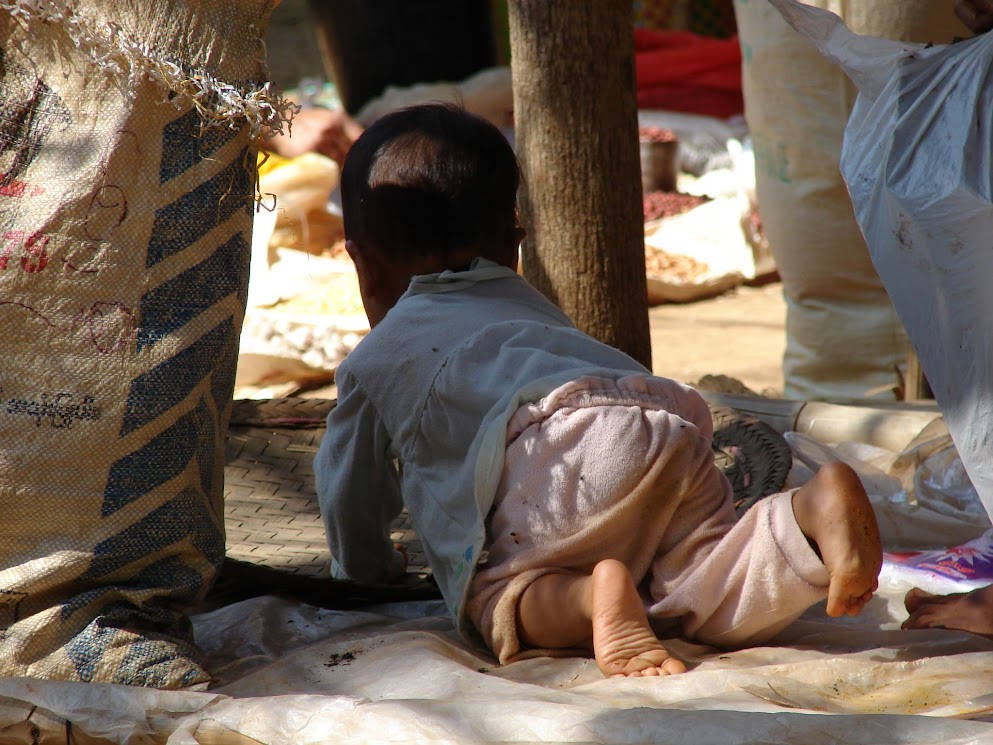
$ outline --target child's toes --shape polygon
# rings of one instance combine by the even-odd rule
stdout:
[[[835,593],[835,587],[833,582],[829,589],[829,596],[826,611],[830,617],[839,617],[843,615],[856,616],[861,612],[871,599],[874,593],[874,588],[862,591],[856,590],[850,590],[846,587],[839,587]]]
[[[857,615],[871,599],[875,588],[873,584],[867,589],[866,583],[856,578],[842,575],[832,578],[829,586],[828,599],[826,610],[829,616],[836,617],[844,615]]]

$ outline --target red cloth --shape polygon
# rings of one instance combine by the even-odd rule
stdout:
[[[707,37],[684,31],[663,31],[635,28],[635,65],[639,108],[677,111],[726,118],[743,113],[741,52],[737,36],[726,39]]]

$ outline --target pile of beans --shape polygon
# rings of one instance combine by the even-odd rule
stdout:
[[[671,283],[689,284],[694,282],[709,270],[709,265],[694,258],[686,255],[668,253],[662,249],[646,245],[646,275],[661,278]]]
[[[677,192],[656,191],[643,194],[643,210],[645,222],[682,214],[709,201],[709,197],[685,194]]]
[[[644,142],[670,142],[678,139],[676,133],[670,129],[658,127],[639,127],[639,141]]]

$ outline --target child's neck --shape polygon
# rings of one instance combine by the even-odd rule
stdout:
[[[420,275],[435,274],[447,271],[466,271],[476,257],[486,258],[517,272],[516,249],[511,253],[511,258],[502,259],[498,253],[478,247],[471,247],[442,255],[409,257],[406,261],[387,260],[377,248],[372,247],[364,253],[356,253],[353,257],[360,275],[360,287],[363,293],[363,302],[371,327],[375,327],[408,289],[411,278]]]
[[[485,258],[512,269],[516,271],[516,260],[513,264],[494,255],[492,251],[483,250],[477,247],[471,247],[442,255],[435,255],[424,257],[418,257],[407,263],[406,269],[410,276],[439,273],[446,271],[460,272],[469,270],[471,263],[477,258]]]

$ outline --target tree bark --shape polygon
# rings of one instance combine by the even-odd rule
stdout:
[[[516,146],[522,168],[521,219],[528,234],[521,248],[524,277],[572,318],[579,328],[651,368],[651,347],[648,318],[634,58],[633,13],[630,0],[511,0],[508,4],[514,96]]]

